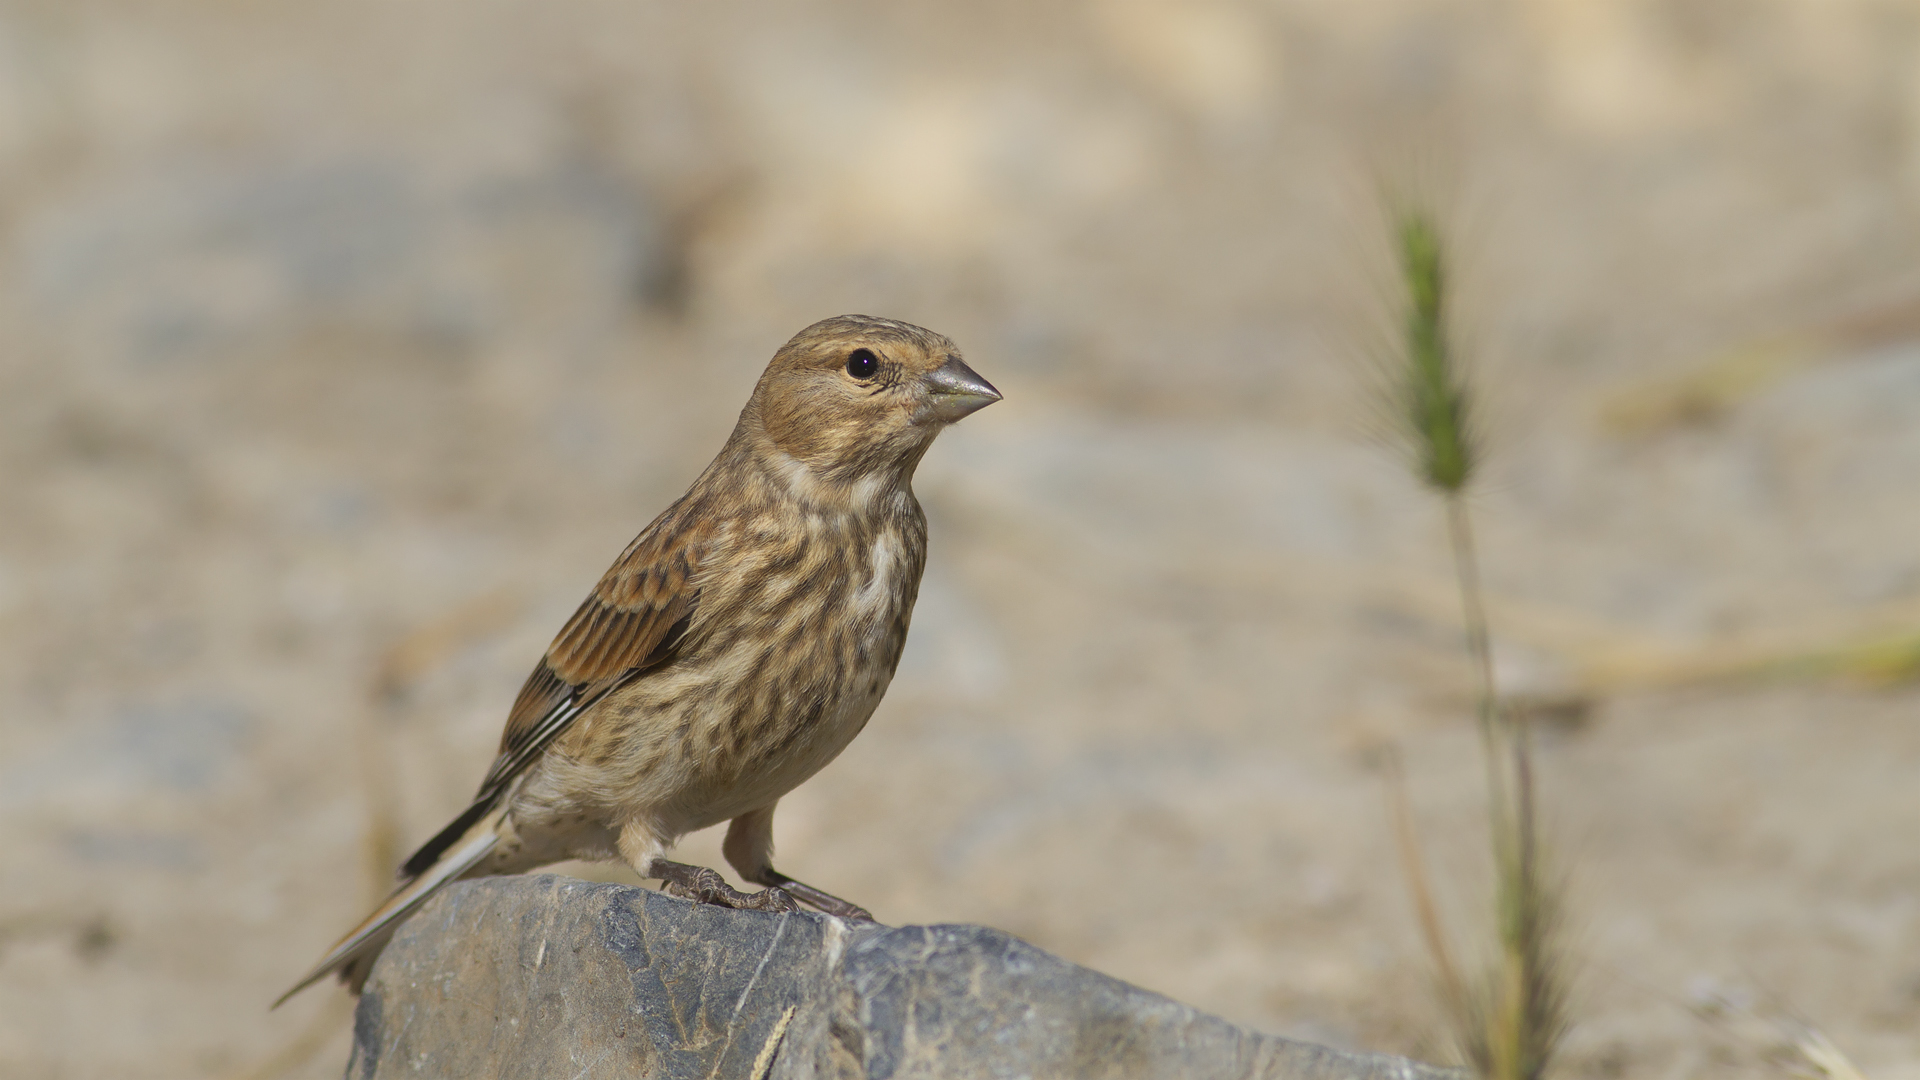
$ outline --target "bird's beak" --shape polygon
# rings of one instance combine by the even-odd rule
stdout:
[[[928,396],[912,418],[915,424],[946,424],[955,422],[992,403],[1001,400],[1002,396],[996,389],[957,357],[953,356],[923,379]]]

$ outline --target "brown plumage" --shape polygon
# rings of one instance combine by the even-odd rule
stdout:
[[[498,755],[470,807],[403,864],[401,889],[340,942],[287,996],[336,969],[356,988],[396,925],[437,889],[459,877],[518,872],[563,859],[622,860],[677,894],[734,907],[792,911],[795,897],[832,914],[868,918],[864,909],[778,873],[772,866],[771,822],[776,800],[830,762],[862,728],[880,700],[900,658],[925,559],[926,525],[909,481],[937,431],[1001,396],[963,363],[951,340],[913,325],[865,316],[841,316],[807,327],[780,349],[764,372],[724,448],[688,491],[631,542],[553,641],[510,710]],[[739,894],[711,870],[667,861],[663,855],[684,833],[731,820],[722,851],[740,875],[764,891]]]

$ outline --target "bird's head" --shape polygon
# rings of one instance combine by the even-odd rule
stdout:
[[[857,314],[826,319],[799,332],[778,351],[755,388],[746,413],[775,448],[807,470],[815,480],[844,483],[888,475],[908,475],[940,429],[1000,399],[999,392],[964,363],[956,346],[944,336],[907,323]]]

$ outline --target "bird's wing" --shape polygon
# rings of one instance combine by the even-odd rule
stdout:
[[[511,785],[575,719],[612,691],[670,662],[692,618],[698,599],[696,576],[703,559],[711,554],[713,528],[682,525],[672,509],[642,532],[602,578],[588,598],[564,626],[522,688],[509,715],[498,754],[470,807],[411,857],[399,871],[404,880],[420,875],[495,807]]]

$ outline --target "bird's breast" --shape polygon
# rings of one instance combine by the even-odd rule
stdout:
[[[924,562],[924,535],[912,518],[895,526],[835,529],[832,522],[783,537],[701,585],[703,633],[668,668],[637,681],[597,723],[618,724],[624,748],[608,786],[647,794],[647,802],[672,801],[685,828],[696,828],[771,802],[824,767],[860,732],[878,704],[899,661]]]

